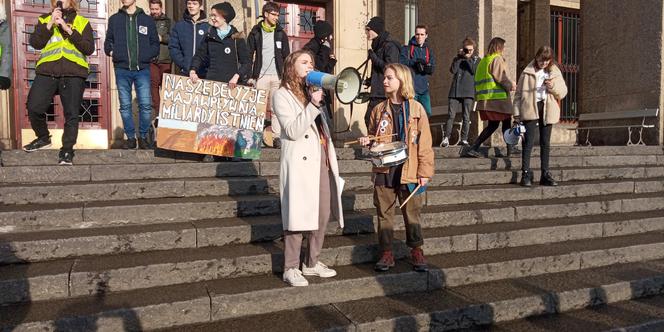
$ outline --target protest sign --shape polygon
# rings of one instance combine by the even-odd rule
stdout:
[[[162,83],[160,115],[157,132],[157,146],[164,149],[203,154],[250,159],[258,159],[260,156],[268,91],[239,85],[232,89],[227,83],[200,79],[195,84],[187,77],[169,74],[164,74]]]

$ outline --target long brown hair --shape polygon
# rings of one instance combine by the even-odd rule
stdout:
[[[494,37],[490,42],[488,46],[487,53],[485,54],[489,55],[497,53],[502,53],[506,41],[503,38],[499,37]]]
[[[543,68],[546,72],[550,72],[553,65],[554,66],[555,64],[554,57],[554,52],[552,48],[548,46],[544,46],[540,47],[537,52],[535,58],[535,62],[534,66],[538,68],[539,66],[537,62],[540,61],[550,61],[547,67]]]
[[[301,49],[288,55],[284,62],[283,75],[281,82],[281,87],[284,87],[292,92],[300,102],[306,105],[310,98],[306,90],[305,78],[299,78],[295,68],[295,63],[300,56],[305,54],[309,56],[312,62],[312,66],[315,65],[313,54],[307,50]]]

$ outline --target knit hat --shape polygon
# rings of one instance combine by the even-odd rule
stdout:
[[[226,2],[222,2],[216,4],[212,6],[212,9],[221,12],[223,17],[227,23],[229,23],[234,19],[236,15],[235,11],[230,3]]]
[[[368,28],[379,34],[385,31],[385,22],[383,18],[377,16],[370,19],[366,26]]]
[[[317,21],[314,26],[314,34],[317,39],[323,39],[329,36],[333,33],[333,29],[331,25],[331,24],[326,21]]]

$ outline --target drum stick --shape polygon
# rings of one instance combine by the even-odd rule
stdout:
[[[418,185],[413,191],[407,198],[400,206],[400,208],[403,208],[407,203],[417,192],[421,187],[423,185],[419,184]]]
[[[395,134],[390,134],[392,135],[373,136],[368,136],[369,139],[372,140],[380,139],[385,138],[391,137],[397,135]],[[355,141],[350,141],[344,143],[346,144],[354,144],[359,143],[359,140],[353,140]]]

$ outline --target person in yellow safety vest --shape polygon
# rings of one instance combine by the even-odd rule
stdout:
[[[6,18],[6,12],[4,6],[0,6],[0,90],[5,90],[9,89],[11,85],[12,69],[12,53],[11,34],[10,25]]]
[[[486,56],[480,62],[474,77],[475,83],[475,99],[477,102],[476,110],[479,111],[481,120],[488,121],[488,124],[469,148],[461,155],[465,157],[472,157],[477,158],[482,156],[479,151],[480,145],[494,133],[501,123],[503,133],[510,128],[513,109],[509,93],[515,91],[516,87],[516,83],[508,77],[508,67],[502,55],[504,48],[505,40],[499,37],[494,37],[489,44]],[[508,156],[516,153],[516,146],[512,145],[508,145]]]
[[[77,14],[78,0],[51,0],[52,12],[41,16],[29,41],[30,45],[41,53],[35,69],[36,74],[27,98],[27,108],[30,121],[36,137],[33,141],[23,147],[24,151],[31,152],[51,146],[51,138],[47,125],[46,113],[50,109],[54,95],[59,94],[64,116],[64,127],[58,163],[62,165],[72,165],[78,132],[79,113],[89,71],[88,56],[94,53],[95,49],[92,27],[86,18]]]

